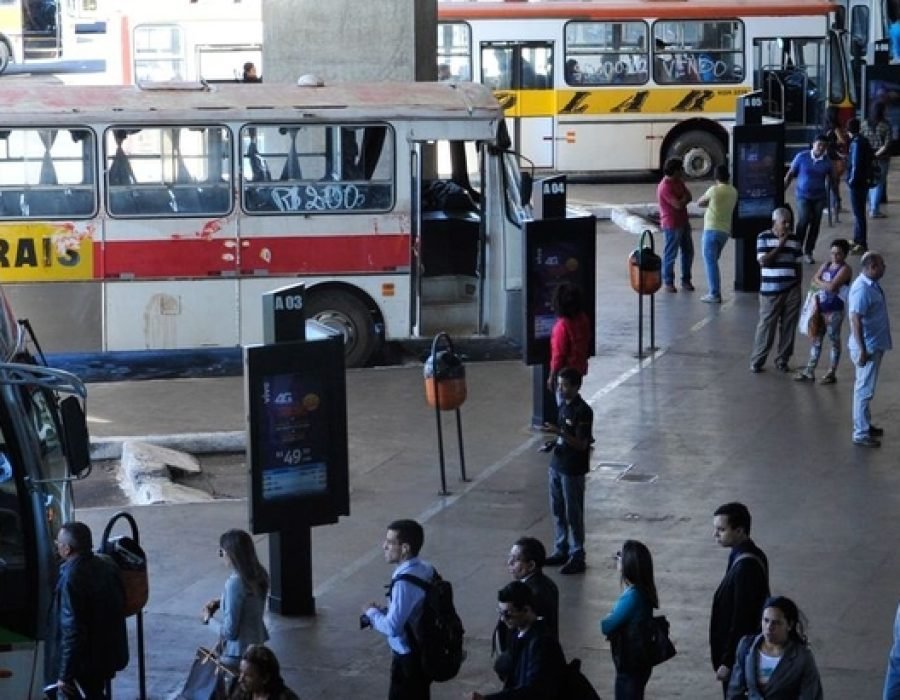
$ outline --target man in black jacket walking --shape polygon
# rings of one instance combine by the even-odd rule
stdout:
[[[77,521],[62,524],[56,543],[58,553],[62,561],[55,599],[57,658],[56,672],[58,693],[65,698],[84,698],[88,700],[106,700],[105,684],[128,664],[128,648],[124,610],[125,595],[120,575],[114,564],[92,553],[92,535],[88,526]]]
[[[726,692],[738,644],[743,636],[759,633],[763,605],[769,594],[768,562],[765,554],[750,538],[751,516],[746,506],[740,503],[728,503],[719,507],[714,514],[714,534],[718,545],[731,548],[726,573],[715,593],[712,606],[709,637],[712,663],[716,677],[723,685],[723,696]]]

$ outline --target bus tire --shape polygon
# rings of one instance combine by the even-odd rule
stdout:
[[[11,52],[9,46],[4,39],[0,39],[0,74],[6,71],[11,59]]]
[[[314,290],[307,292],[305,303],[308,318],[315,320],[343,335],[345,342],[345,362],[347,367],[363,367],[379,348],[380,341],[371,312],[363,301],[350,292],[337,289],[326,289],[318,292]]]
[[[719,139],[712,135],[701,131],[690,131],[676,137],[667,152],[667,158],[677,157],[682,159],[685,175],[689,179],[702,179],[712,177],[717,166],[725,162],[725,150]]]

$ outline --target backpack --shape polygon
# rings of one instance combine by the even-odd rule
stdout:
[[[581,670],[581,660],[576,658],[569,661],[564,668],[561,692],[560,696],[568,700],[601,700],[599,695],[590,682],[584,675]]]
[[[401,574],[393,581],[403,580],[419,587],[425,592],[424,602],[422,612],[416,625],[406,624],[406,632],[412,649],[419,657],[424,674],[430,681],[441,682],[449,680],[457,675],[466,655],[463,645],[464,628],[454,606],[452,584],[444,579],[435,571],[430,582],[409,574]]]

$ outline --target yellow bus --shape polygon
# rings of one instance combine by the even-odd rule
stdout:
[[[19,64],[32,59],[50,59],[62,57],[66,48],[74,45],[77,23],[97,13],[97,0],[0,0],[0,75],[6,70],[11,62]]]
[[[839,4],[823,0],[595,0],[559,2],[548,1],[525,3],[443,1],[439,6],[438,67],[439,79],[482,82],[492,88],[504,108],[515,148],[532,167],[577,175],[660,168],[667,157],[682,156],[689,177],[706,177],[727,156],[727,123],[734,120],[736,97],[755,88],[764,90],[767,115],[785,120],[796,146],[808,144],[811,133],[821,128],[828,106],[852,110],[854,97],[845,41],[840,30],[832,28]]]

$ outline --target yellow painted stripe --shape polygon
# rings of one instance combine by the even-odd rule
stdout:
[[[93,275],[93,225],[87,225],[78,230],[75,225],[63,222],[50,222],[28,223],[0,223],[0,282],[90,280]]]
[[[688,116],[700,113],[731,113],[735,111],[737,97],[750,91],[750,87],[742,86],[718,88],[703,85],[695,87],[681,87],[669,88],[636,86],[631,88],[619,87],[600,90],[500,90],[494,92],[508,117],[623,115],[666,115],[681,114]]]

